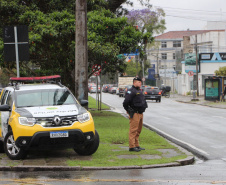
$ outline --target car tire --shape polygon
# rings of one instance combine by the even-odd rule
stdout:
[[[78,154],[84,156],[93,155],[91,154],[95,153],[99,146],[99,135],[97,131],[95,129],[95,133],[94,140],[92,142],[87,144],[81,145],[74,147],[74,151]]]
[[[12,131],[9,131],[6,135],[4,139],[4,148],[5,152],[9,158],[13,160],[17,160],[24,159],[26,157],[27,153],[27,151],[23,149],[18,147],[15,143],[14,138]]]
[[[0,140],[0,153],[4,153],[4,145],[2,140]]]
[[[161,99],[159,99],[159,104],[161,101]]]

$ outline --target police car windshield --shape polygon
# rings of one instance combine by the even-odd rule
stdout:
[[[43,106],[66,105],[77,104],[77,102],[75,100],[75,99],[68,90],[64,89],[63,90],[59,89],[55,89],[49,90],[38,90],[20,91],[16,92],[16,107],[30,107]]]

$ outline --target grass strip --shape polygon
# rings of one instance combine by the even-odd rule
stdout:
[[[88,97],[89,105],[88,106],[90,110],[94,110],[98,109],[98,103],[95,99],[90,96]],[[110,110],[110,107],[102,103],[101,104],[101,109],[104,110]]]
[[[160,164],[174,162],[177,160],[187,158],[186,154],[185,154],[178,150],[178,148],[172,145],[165,139],[154,132],[148,129],[143,127],[140,137],[140,143],[142,148],[143,146],[146,150],[138,152],[129,152],[128,148],[129,120],[118,113],[107,111],[102,111],[92,110],[91,113],[93,117],[95,123],[95,127],[99,134],[100,138],[100,144],[97,152],[93,154],[90,160],[81,160],[77,159],[73,160],[68,160],[67,163],[70,166],[96,166],[100,167],[113,166],[132,166],[136,165],[138,166],[145,165]],[[175,155],[170,156],[165,153],[163,153],[161,149],[167,149],[175,151]],[[89,105],[94,102],[90,96],[89,98]],[[128,156],[125,158],[120,158],[120,157]],[[152,155],[153,159],[149,158]],[[95,107],[92,104],[91,107]],[[146,159],[146,156],[150,159]]]

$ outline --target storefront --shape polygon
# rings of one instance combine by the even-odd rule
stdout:
[[[215,75],[215,71],[220,69],[218,68],[221,67],[226,66],[226,53],[203,53],[199,54],[199,59],[198,70],[199,68],[198,77],[198,83],[199,95],[205,95],[206,87],[206,83],[205,79],[216,76]],[[191,56],[189,60],[190,63],[189,68],[185,61],[182,61],[182,72],[178,77],[178,93],[184,95],[189,94],[187,93],[197,89],[196,84],[196,72],[194,62],[192,64],[191,60],[192,58]],[[223,80],[220,82],[222,87],[221,91],[222,93],[222,88],[226,86],[226,80]],[[194,75],[193,76],[189,76],[189,71],[193,71]],[[193,59],[194,61],[194,56]]]

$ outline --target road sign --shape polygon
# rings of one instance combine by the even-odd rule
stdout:
[[[145,80],[145,78],[142,78],[143,83]]]
[[[92,66],[92,71],[94,72],[93,75],[95,76],[99,76],[101,71],[101,65],[97,64],[96,64]]]
[[[193,76],[194,74],[194,72],[193,71],[189,71],[188,74],[189,76]]]

